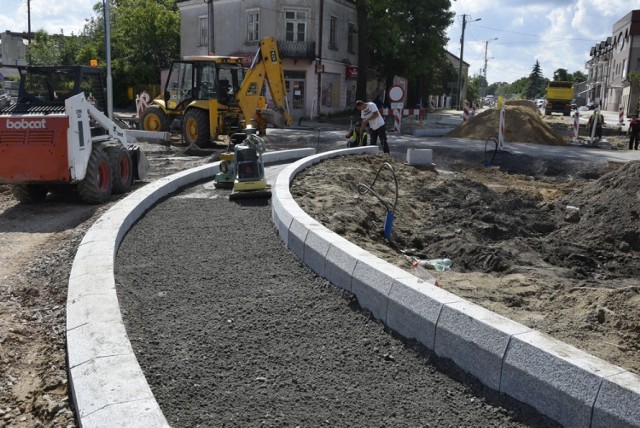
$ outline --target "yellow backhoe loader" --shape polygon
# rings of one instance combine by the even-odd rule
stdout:
[[[230,135],[248,127],[257,128],[260,134],[264,134],[268,123],[276,127],[289,126],[292,122],[287,103],[284,76],[276,41],[272,36],[261,40],[251,68],[246,69],[242,64],[242,58],[230,56],[188,56],[181,60],[173,61],[164,92],[151,103],[143,112],[140,119],[140,127],[145,130],[154,131],[168,131],[174,119],[181,119],[181,126],[184,139],[187,144],[202,147],[210,146],[221,135]],[[268,109],[263,89],[266,80],[274,106]]]

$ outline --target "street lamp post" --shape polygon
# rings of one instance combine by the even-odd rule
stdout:
[[[487,65],[488,59],[492,59],[487,57],[488,47],[488,42],[498,40],[498,38],[493,38],[493,39],[486,41],[485,44],[484,66],[482,73],[484,77],[484,86],[482,87],[481,94],[483,98],[486,94],[486,89],[488,84],[487,75]],[[483,101],[484,103],[484,98]]]
[[[462,27],[460,43],[461,42],[460,58],[458,76],[458,82],[457,86],[458,92],[458,110],[461,110],[462,106],[462,75],[464,43],[464,35],[467,22],[473,22],[480,21],[482,18],[478,18],[471,21],[467,21],[467,15],[463,13],[462,18]]]
[[[483,75],[484,73],[485,82],[487,79],[487,65],[488,57],[487,59],[488,44],[491,40],[492,41],[498,40],[498,38],[494,38],[485,42],[485,47],[484,64]]]

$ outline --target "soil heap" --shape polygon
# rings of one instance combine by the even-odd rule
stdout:
[[[563,145],[566,143],[542,119],[538,110],[528,101],[505,102],[505,141],[556,145]],[[500,111],[496,109],[488,109],[473,117],[445,135],[447,137],[468,138],[478,140],[485,140],[490,137],[497,137],[500,120]]]
[[[443,289],[634,372],[640,374],[640,289],[637,278],[640,274],[640,218],[638,182],[640,175],[640,162],[633,162],[621,167],[601,162],[580,162],[563,159],[546,160],[505,153],[498,166],[486,168],[470,153],[439,148],[435,154],[439,168],[416,167],[378,155],[338,157],[321,162],[297,175],[291,186],[291,193],[303,210],[330,229],[382,259],[410,270],[404,254],[424,260],[448,258],[454,262],[451,271],[433,272]],[[360,193],[358,183],[371,185],[384,161],[390,163],[395,171],[393,176],[385,168],[375,183],[375,193],[392,206],[396,196],[394,175],[398,183],[393,232],[389,243],[383,237],[385,209],[375,196]]]

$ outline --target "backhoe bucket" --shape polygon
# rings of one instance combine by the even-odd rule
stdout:
[[[259,113],[265,121],[267,123],[272,125],[277,128],[283,128],[287,126],[286,120],[285,116],[281,113],[275,110],[269,109],[259,109]]]

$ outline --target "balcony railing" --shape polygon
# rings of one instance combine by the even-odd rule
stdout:
[[[296,42],[279,40],[277,43],[279,52],[282,58],[316,58],[315,47],[315,42]]]

